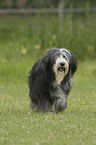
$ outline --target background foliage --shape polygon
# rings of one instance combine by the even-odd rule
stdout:
[[[20,8],[18,7],[22,8],[20,7],[25,8],[42,8],[46,7],[44,8],[53,7],[58,7],[59,3],[62,2],[64,3],[64,7],[69,7],[71,5],[74,7],[85,7],[87,3],[88,5],[89,3],[90,7],[96,6],[96,0],[80,0],[78,3],[77,0],[0,0],[0,7],[3,8]]]
[[[79,5],[75,0],[72,1],[72,6],[70,0],[61,1],[57,1],[55,0],[53,1],[48,1],[48,2],[51,7],[55,7],[60,4],[58,3],[64,2],[64,7],[69,7],[67,6],[71,5],[70,9],[74,6],[75,8],[75,4],[80,7],[83,5],[84,6],[88,6],[85,8],[87,12],[79,13],[47,13],[45,8],[45,13],[40,13],[38,9],[36,13],[32,14],[25,13],[21,14],[10,14],[4,13],[0,14],[0,79],[4,81],[9,81],[12,77],[14,81],[18,81],[18,77],[21,81],[27,81],[28,73],[28,72],[31,68],[34,62],[36,61],[45,54],[48,49],[59,47],[57,48],[66,48],[70,50],[76,57],[78,61],[86,61],[92,60],[93,62],[96,58],[96,13],[89,12],[86,8],[90,8],[95,1],[80,1]],[[3,8],[9,4],[9,1],[14,2],[14,6],[13,5],[13,4],[7,7],[13,7],[13,8],[17,7],[15,4],[17,4],[17,2],[21,2],[21,1],[17,1],[5,0],[4,1],[0,1],[0,6]],[[27,8],[27,3],[30,3],[31,8],[32,7],[34,2],[38,1],[30,1],[26,0],[21,3],[22,7],[24,7],[24,2]],[[38,2],[38,8],[39,6],[40,8],[39,2],[44,8],[44,4],[48,7],[49,7],[47,3],[44,2],[47,2],[42,0]],[[34,5],[35,9],[37,6]],[[32,2],[32,6],[31,7],[31,2]],[[4,4],[6,5],[2,5],[2,3]],[[52,4],[53,2],[54,6]],[[95,68],[94,71],[95,73]]]
[[[6,59],[6,60],[15,59],[20,59],[23,57],[32,57],[37,50],[37,54],[41,51],[43,56],[47,49],[54,48],[59,47],[57,48],[63,47],[68,49],[72,51],[75,56],[80,60],[83,60],[87,58],[94,59],[95,59],[96,55],[96,18],[95,20],[96,15],[95,14],[91,15],[86,14],[82,16],[75,15],[69,14],[64,15],[64,18],[61,22],[60,20],[58,16],[59,15],[52,14],[54,15],[48,14],[44,14],[43,16],[39,14],[32,16],[32,17],[26,14],[24,15],[26,16],[15,16],[15,20],[13,16],[9,16],[1,17],[0,20],[0,56],[1,60]],[[7,45],[7,49],[6,47],[5,45]]]

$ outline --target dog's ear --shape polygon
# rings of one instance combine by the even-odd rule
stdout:
[[[71,55],[70,68],[70,74],[73,76],[77,69],[77,62],[76,58],[72,55]]]

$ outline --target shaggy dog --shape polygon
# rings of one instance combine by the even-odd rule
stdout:
[[[53,48],[55,49],[50,49],[45,55],[44,57],[39,60],[34,64],[32,70],[28,73],[30,73],[29,78],[29,94],[31,101],[31,108],[37,111],[42,112],[50,112],[54,111],[57,112],[64,111],[67,107],[67,97],[72,86],[72,77],[75,72],[76,72],[77,68],[77,61],[75,57],[73,56],[71,52],[63,48],[57,49],[59,48]]]

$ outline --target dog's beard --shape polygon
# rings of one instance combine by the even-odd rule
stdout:
[[[53,67],[54,73],[55,71],[56,80],[57,84],[60,84],[61,82],[64,78],[68,72],[69,66],[67,60],[64,58],[63,57],[61,54],[60,57],[57,58],[55,63]]]

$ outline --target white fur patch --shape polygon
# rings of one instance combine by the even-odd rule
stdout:
[[[67,59],[64,58],[63,55],[66,57],[65,55],[61,53],[62,54],[58,57],[57,58],[55,63],[53,67],[54,72],[55,72],[57,84],[60,84],[63,79],[68,72],[69,67]],[[59,71],[58,68],[60,67],[60,63],[64,63],[65,64],[64,67],[65,71]]]

